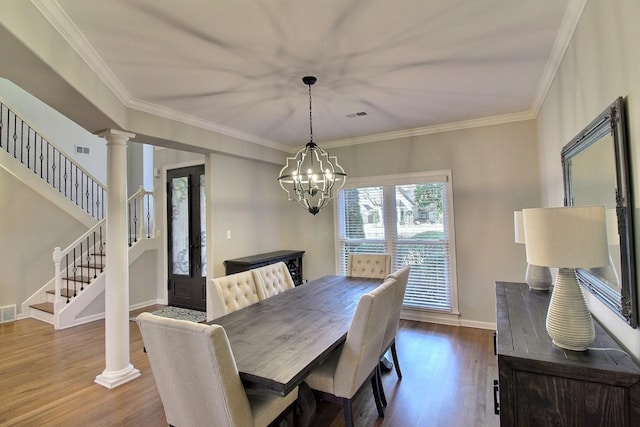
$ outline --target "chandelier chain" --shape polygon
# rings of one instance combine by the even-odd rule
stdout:
[[[310,131],[310,142],[313,142],[313,136],[312,117],[312,103],[311,88],[311,84],[308,84],[309,98],[309,111]]]

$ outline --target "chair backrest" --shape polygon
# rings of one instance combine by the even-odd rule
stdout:
[[[213,423],[218,426],[253,426],[253,421],[251,408],[239,375],[226,333],[220,325],[209,326],[193,322],[160,317],[149,313],[142,313],[136,320],[140,328],[144,344],[155,381],[165,412],[168,424],[176,426],[207,426]]]
[[[251,270],[254,275],[254,279],[256,283],[258,295],[260,300],[263,300],[286,290],[291,289],[295,286],[289,270],[284,262],[280,262],[268,265]]]
[[[391,256],[387,254],[351,254],[348,259],[347,276],[355,277],[378,278],[385,278],[391,271]]]
[[[389,278],[375,289],[360,298],[341,353],[334,375],[334,392],[337,397],[352,398],[379,362],[383,337],[385,332],[396,284],[395,279]]]
[[[410,266],[406,265],[386,277],[396,279],[396,285],[388,323],[383,341],[382,351],[384,352],[389,347],[397,332],[401,311],[406,290],[410,271]]]
[[[258,295],[256,283],[253,275],[251,271],[246,271],[208,280],[206,294],[207,302],[207,321],[209,321],[255,303],[260,300]]]

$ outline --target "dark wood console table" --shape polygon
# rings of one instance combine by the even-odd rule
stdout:
[[[554,346],[545,329],[546,313],[550,298],[550,292],[530,291],[526,284],[503,282],[496,282],[497,319],[497,349],[499,376],[499,411],[502,426],[640,426],[640,368],[633,360],[596,321],[595,326],[596,336],[590,350],[579,352],[564,350]],[[594,350],[600,348],[609,350]]]
[[[306,251],[284,250],[260,254],[224,261],[227,276],[228,275],[252,269],[283,261],[287,266],[292,277],[294,284],[298,286],[303,283],[303,268],[302,257]]]

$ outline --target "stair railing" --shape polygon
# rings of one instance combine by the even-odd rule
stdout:
[[[56,246],[53,253],[55,280],[54,317],[60,309],[102,273],[104,272],[106,251],[106,219],[102,219],[63,250]],[[129,241],[129,247],[143,239],[149,239],[154,237],[154,193],[141,187],[138,191],[128,199],[127,214]],[[66,286],[62,284],[66,280]]]
[[[106,191],[101,182],[76,163],[70,157],[57,147],[46,140],[43,135],[17,114],[0,98],[0,149],[11,155],[52,187],[94,218],[100,220],[104,218],[105,212]]]

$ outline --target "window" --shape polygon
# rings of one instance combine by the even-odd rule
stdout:
[[[404,302],[405,307],[457,313],[457,294],[455,276],[455,253],[453,233],[453,210],[450,171],[360,179],[351,179],[340,192],[337,205],[338,267],[340,273],[345,274],[349,255],[355,253],[389,253],[392,257],[392,270],[397,269],[404,265],[411,265],[411,271]]]

